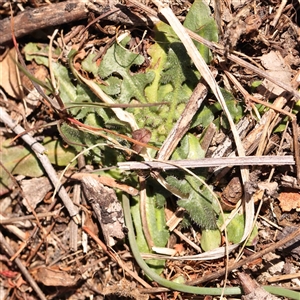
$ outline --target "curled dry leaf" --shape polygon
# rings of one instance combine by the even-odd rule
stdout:
[[[234,209],[237,203],[241,198],[243,194],[243,188],[240,180],[239,177],[233,177],[223,191],[221,195],[221,203],[223,210],[228,211],[230,211]]]
[[[132,132],[132,138],[136,140],[145,144],[146,144],[150,141],[151,137],[151,131],[145,128],[140,128],[142,129],[138,129]],[[132,149],[138,153],[140,153],[144,148],[144,147],[140,145],[134,144],[132,147]]]

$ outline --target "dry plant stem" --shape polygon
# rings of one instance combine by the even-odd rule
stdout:
[[[279,114],[274,111],[275,110],[270,110],[270,112],[264,128],[261,135],[259,144],[256,153],[257,157],[263,155],[272,132],[276,123]],[[274,106],[281,108],[285,105],[287,101],[286,99],[282,97],[278,97],[274,102]]]
[[[227,157],[209,158],[205,158],[197,160],[184,160],[158,161],[151,161],[139,162],[135,161],[129,162],[123,162],[117,163],[119,169],[124,170],[138,170],[157,169],[170,170],[177,169],[178,166],[192,169],[197,168],[201,168],[225,166],[235,166],[268,165],[295,165],[295,161],[293,156],[289,155],[290,156],[257,156],[235,157]]]
[[[269,137],[274,127],[270,127],[271,122],[275,119],[276,115],[274,109],[270,109],[268,113],[268,117],[263,124],[264,124],[263,130],[260,139],[258,147],[256,152],[256,156],[261,156],[263,153]],[[229,72],[225,70],[224,69],[225,74],[243,95],[245,99],[246,105],[248,105],[249,100],[251,96],[242,86],[236,78]],[[288,100],[283,97],[278,97],[271,106],[283,111],[285,111],[282,109]],[[273,121],[273,126],[275,125]]]
[[[300,152],[298,140],[298,135],[299,137],[298,131],[298,127],[296,118],[295,116],[292,120],[293,137],[294,145],[294,153],[296,165],[297,175],[297,183],[300,184]]]
[[[41,241],[34,247],[36,248],[31,249],[30,254],[27,259],[26,262],[26,266],[29,266],[31,261],[35,256],[38,252],[40,248],[45,242],[45,241],[48,236],[52,231],[54,227],[56,224],[54,221],[49,227],[45,233],[44,231]]]
[[[61,185],[55,171],[48,158],[46,154],[43,154],[47,151],[44,147],[28,134],[23,134],[21,137],[24,142],[29,145],[36,155],[40,161],[44,168],[50,180],[55,187]],[[73,220],[78,223],[79,221],[78,210],[69,197],[66,191],[63,186],[61,186],[58,193]],[[21,134],[25,131],[21,126],[16,124],[10,117],[3,108],[0,108],[0,119],[3,123],[14,131],[17,135]]]
[[[71,174],[67,173],[64,176],[70,179],[81,180],[88,175],[92,177],[104,185],[114,188],[119,189],[133,196],[135,196],[139,194],[139,190],[136,189],[126,184],[118,182],[118,181],[110,177],[106,176],[100,176],[97,174],[88,173],[82,172],[78,172],[80,173],[75,173]]]
[[[284,281],[296,278],[300,278],[300,272],[296,272],[298,273],[287,274],[283,275],[273,276],[269,278],[267,278],[267,281],[270,283],[272,283],[280,281]]]
[[[69,224],[70,228],[70,242],[69,246],[71,251],[75,251],[75,253],[78,249],[78,224],[76,223],[72,220]],[[81,188],[79,183],[77,183],[74,185],[73,194],[73,203],[77,206],[81,205],[80,204],[81,192]]]
[[[27,247],[28,239],[25,240],[27,241],[22,242],[19,247],[18,249],[13,256],[11,256],[10,260],[11,262],[15,260],[20,254],[24,249],[25,248]],[[36,229],[35,227],[34,231]]]
[[[70,224],[70,250],[76,252],[78,249],[78,224],[76,224],[73,220]],[[74,186],[73,199],[73,203],[77,206],[79,207],[80,203],[81,195],[81,187],[80,183],[76,183]],[[79,155],[77,161],[78,169],[81,170],[85,167],[86,164],[84,155]],[[83,220],[80,221],[83,222]]]
[[[187,32],[192,39],[201,43],[206,46],[214,52],[215,52],[221,55],[225,55],[226,53],[226,58],[236,63],[242,67],[243,67],[250,70],[261,77],[267,79],[276,85],[280,87],[290,93],[295,97],[300,100],[300,93],[290,85],[283,82],[283,81],[279,80],[273,76],[270,75],[265,71],[251,64],[240,58],[236,55],[232,53],[228,52],[226,52],[223,46],[214,42],[212,42],[208,41],[190,30],[186,29]],[[237,54],[239,53],[237,52],[233,52]]]
[[[260,100],[250,95],[249,94],[249,99],[254,102],[264,105],[271,108],[275,111],[279,112],[289,117],[290,117],[292,125],[293,138],[294,154],[296,167],[297,179],[298,184],[300,184],[300,152],[298,138],[299,133],[298,132],[297,119],[295,115],[286,111],[282,109],[277,108],[276,105],[273,105]]]
[[[25,266],[24,266],[19,258],[15,258],[15,260],[14,260],[19,269],[28,282],[29,284],[33,289],[41,300],[47,300],[47,299],[44,294],[35,281],[30,274]],[[7,255],[13,256],[14,254],[14,252],[10,246],[6,241],[4,237],[0,231],[0,245],[4,251],[5,251],[9,254]]]
[[[48,53],[48,65],[51,81],[51,83],[53,87],[55,95],[59,95],[59,93],[55,77],[54,72],[52,66],[52,57],[53,43],[54,39],[58,32],[58,29],[55,29],[51,37],[50,38]]]
[[[295,231],[285,238],[275,243],[273,243],[268,247],[240,261],[228,266],[228,271],[232,271],[241,267],[251,262],[256,259],[261,257],[268,253],[272,252],[279,248],[283,246],[287,243],[295,238],[299,235],[300,235],[300,227],[299,229]],[[225,270],[224,268],[219,271],[214,273],[195,280],[190,281],[186,282],[186,284],[191,285],[196,285],[216,279],[224,275],[225,274]]]
[[[275,27],[277,24],[279,19],[280,19],[282,12],[285,7],[287,3],[287,0],[281,0],[281,3],[274,18],[270,23],[271,26]]]

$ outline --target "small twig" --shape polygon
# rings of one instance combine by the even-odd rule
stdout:
[[[48,54],[48,65],[51,81],[52,87],[53,85],[54,93],[57,94],[58,94],[58,88],[57,86],[55,77],[52,65],[52,51],[53,43],[54,39],[58,32],[58,29],[55,29],[51,37],[50,38]]]
[[[0,224],[9,224],[16,223],[28,220],[32,220],[45,218],[50,217],[54,217],[58,215],[58,211],[53,211],[55,212],[51,212],[39,213],[35,215],[29,215],[18,217],[9,218],[3,217],[0,213]]]
[[[78,224],[76,223],[72,220],[69,225],[70,227],[70,241],[69,246],[71,251],[75,251],[75,253],[78,249]],[[73,196],[73,203],[78,206],[80,205],[81,192],[81,188],[79,183],[77,183],[74,185]]]
[[[55,220],[47,229],[47,230],[43,228],[42,232],[43,232],[42,238],[36,246],[32,249],[30,249],[30,254],[27,258],[26,262],[26,266],[30,265],[31,260],[35,257],[39,250],[42,245],[45,244],[46,239],[52,231],[56,224]],[[32,233],[32,236],[34,236],[34,233]]]
[[[267,278],[267,281],[270,283],[272,283],[280,281],[284,281],[296,278],[300,278],[300,272],[298,272],[296,273],[286,274],[282,275],[274,276]]]
[[[298,185],[300,182],[300,152],[298,140],[298,127],[296,121],[296,116],[292,113],[285,110],[281,108],[284,104],[280,105],[279,106],[277,102],[285,102],[283,101],[279,101],[280,99],[275,101],[273,104],[256,98],[248,93],[241,85],[231,73],[225,70],[225,73],[227,76],[235,85],[243,95],[246,101],[251,101],[256,103],[261,104],[272,109],[278,113],[280,113],[289,117],[290,118],[292,123],[293,137],[294,154],[296,165],[296,169]],[[267,126],[267,124],[265,128],[269,127]]]
[[[298,138],[298,133],[297,118],[294,114],[283,109],[275,102],[272,104],[262,100],[258,99],[255,97],[251,95],[239,84],[237,82],[233,75],[226,71],[225,71],[227,75],[234,83],[238,88],[245,98],[246,101],[252,101],[256,103],[261,104],[272,109],[277,112],[287,116],[290,118],[292,124],[293,138],[294,154],[296,165],[296,170],[298,185],[300,182],[300,152]]]
[[[36,155],[40,161],[44,168],[50,180],[54,186],[61,186],[58,193],[60,197],[68,211],[70,215],[74,220],[75,222],[79,223],[78,209],[73,203],[69,197],[67,192],[64,187],[60,185],[59,179],[57,177],[55,170],[51,164],[46,154],[44,154],[46,150],[43,145],[37,142],[36,140],[26,133],[27,134],[23,134],[24,130],[21,125],[16,125],[14,121],[10,117],[2,107],[0,107],[0,120],[10,128],[17,134],[22,134],[21,139],[29,145]]]
[[[81,180],[87,176],[91,176],[92,177],[102,184],[110,187],[113,188],[119,189],[133,196],[135,196],[139,194],[139,190],[135,189],[135,188],[124,183],[119,182],[116,180],[108,176],[105,176],[91,173],[81,172],[77,172],[79,173],[75,173],[71,174],[67,173],[64,175],[69,179]]]
[[[15,258],[14,262],[15,262],[18,267],[25,278],[41,300],[47,300],[46,296],[44,294],[40,288],[30,274],[25,266],[24,266],[19,258]],[[8,255],[12,256],[14,255],[14,251],[13,250],[7,242],[1,232],[0,230],[0,245],[4,251],[5,251],[9,254]]]

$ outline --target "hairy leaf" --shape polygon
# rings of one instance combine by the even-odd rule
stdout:
[[[178,189],[183,193],[189,195],[187,199],[182,199],[177,201],[178,206],[185,208],[191,220],[204,229],[217,229],[216,222],[216,213],[219,213],[219,208],[214,197],[209,190],[201,185],[201,182],[191,175],[186,175],[183,177],[181,172],[174,176],[168,176],[166,179],[169,184],[176,187]],[[198,159],[204,157],[205,154],[201,147],[197,138],[191,134],[187,134],[182,140],[180,145],[172,155],[172,159]],[[205,172],[201,171],[202,175],[198,174],[203,180],[204,178]]]
[[[196,224],[205,229],[217,229],[216,220],[216,216],[215,212],[213,208],[213,201],[211,193],[206,189],[199,189],[199,182],[195,178],[190,176],[186,176],[185,182],[186,188],[190,191],[188,199],[182,199],[177,201],[178,205],[186,209],[190,217]]]
[[[148,71],[153,71],[156,75],[154,80],[145,90],[147,98],[151,103],[158,102],[168,102],[169,104],[143,109],[135,109],[134,113],[140,121],[140,126],[150,128],[152,132],[152,140],[163,142],[166,137],[181,114],[195,86],[199,79],[199,75],[193,66],[189,57],[186,52],[184,46],[180,43],[171,27],[161,22],[159,22],[154,29],[156,43],[149,48],[149,54],[152,59]]]

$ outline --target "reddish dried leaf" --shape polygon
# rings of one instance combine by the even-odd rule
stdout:
[[[18,272],[14,272],[9,270],[2,270],[4,271],[0,271],[0,274],[5,277],[9,278],[13,278],[17,276],[19,274]]]
[[[288,212],[292,210],[292,209],[296,209],[300,208],[300,196],[299,192],[283,192],[279,195],[278,199],[280,202],[280,206],[282,210],[282,211],[286,211]]]

